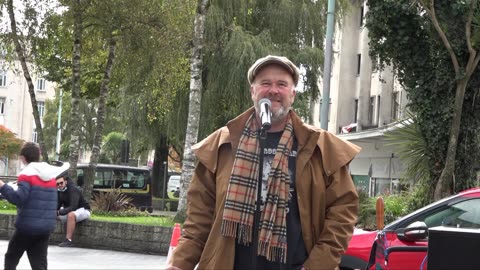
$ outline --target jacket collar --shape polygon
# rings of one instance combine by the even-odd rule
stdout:
[[[319,137],[313,138],[312,135],[316,135],[317,132],[310,126],[305,125],[299,116],[295,112],[291,110],[289,113],[292,120],[292,124],[294,129],[294,133],[299,145],[299,150],[310,142],[311,143],[315,144],[318,138]],[[255,109],[256,108],[252,107],[247,110],[234,119],[228,122],[226,125],[229,131],[230,141],[224,141],[226,142],[230,142],[235,153],[237,149],[242,132],[248,119],[252,113],[254,113]]]
[[[323,165],[326,175],[331,175],[341,167],[347,165],[354,157],[359,152],[361,148],[355,145],[317,127],[305,124],[295,112],[290,111],[295,136],[298,143],[298,151],[307,161],[317,148],[321,151]],[[197,144],[192,147],[192,149],[201,163],[205,165],[210,171],[215,172],[218,159],[219,148],[224,144],[230,144],[232,148],[232,154],[235,155],[242,132],[248,119],[255,109],[251,107],[221,128]]]

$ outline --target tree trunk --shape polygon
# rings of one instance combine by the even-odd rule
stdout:
[[[18,37],[15,16],[13,8],[13,0],[8,0],[7,5],[10,21],[11,23],[12,37],[15,47],[16,52],[21,64],[23,73],[28,85],[28,89],[30,96],[37,135],[37,137],[40,147],[43,159],[43,161],[48,162],[48,153],[45,144],[43,134],[42,124],[38,110],[35,92],[34,85],[32,81],[26,61],[25,53],[20,42]]]
[[[455,71],[456,85],[456,89],[450,135],[444,167],[435,188],[434,199],[437,200],[452,194],[455,189],[454,184],[454,175],[459,134],[465,94],[468,83],[480,60],[479,56],[473,45],[472,26],[473,16],[476,9],[477,1],[471,1],[466,22],[466,28],[465,35],[469,56],[464,71],[460,66],[458,58],[440,24],[436,16],[435,9],[435,1],[431,0],[428,4],[428,8],[425,3],[421,3],[426,9],[439,36],[450,55],[453,67]]]
[[[208,0],[198,0],[197,13],[194,22],[194,26],[193,47],[191,61],[191,73],[190,86],[189,107],[188,118],[182,166],[182,171],[179,203],[177,213],[174,219],[177,222],[182,222],[186,219],[187,193],[193,173],[195,165],[195,158],[191,148],[197,141],[198,137],[199,124],[199,120],[201,105],[202,76],[203,56],[202,51],[204,43],[205,20],[206,18],[207,6]]]
[[[166,188],[168,177],[168,167],[165,173],[166,165],[168,161],[168,149],[167,138],[165,135],[161,135],[157,142],[155,149],[155,153],[154,160],[152,175],[152,183],[153,195],[157,197],[163,198],[167,198],[167,194],[164,189],[164,184]],[[164,176],[167,175],[167,177]]]
[[[454,108],[450,132],[450,137],[448,145],[446,158],[444,167],[435,188],[434,196],[434,200],[438,200],[452,194],[454,190],[453,175],[454,177],[455,164],[458,141],[464,98],[467,84],[470,77],[466,76],[457,82],[456,93],[455,97]]]
[[[309,107],[309,117],[308,122],[310,125],[314,125],[315,113],[315,99],[314,101],[313,97],[309,97],[309,103],[308,101]]]
[[[81,55],[82,35],[83,31],[82,26],[82,11],[80,3],[81,0],[75,0],[73,3],[74,31],[74,40],[72,58],[72,86],[71,103],[72,101],[71,110],[71,124],[69,125],[72,129],[69,150],[69,163],[70,161],[69,176],[77,183],[77,166],[79,154],[80,125],[76,124],[81,118],[79,111],[80,94],[81,62]]]
[[[109,86],[110,80],[115,58],[116,42],[112,32],[109,42],[109,53],[105,69],[104,76],[101,83],[100,90],[100,94],[98,107],[97,114],[97,124],[96,131],[92,148],[92,153],[90,159],[89,169],[87,171],[87,175],[85,179],[85,188],[84,192],[86,200],[90,201],[93,188],[94,181],[94,174],[97,164],[101,148],[102,138],[106,114],[106,101],[108,97]]]

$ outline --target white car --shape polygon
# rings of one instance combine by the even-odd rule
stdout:
[[[180,181],[181,175],[171,175],[168,181],[167,190],[168,191],[170,197],[170,193],[173,193],[173,197],[176,198],[180,197],[179,196],[180,185]]]

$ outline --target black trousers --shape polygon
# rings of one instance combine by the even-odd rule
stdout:
[[[20,259],[26,250],[32,270],[47,270],[47,255],[48,245],[50,234],[42,235],[31,235],[15,231],[11,239],[10,239],[7,251],[5,257],[4,270],[15,270],[18,264]]]

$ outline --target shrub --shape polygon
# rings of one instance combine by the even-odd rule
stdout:
[[[409,206],[409,202],[410,196],[406,193],[400,193],[402,194],[386,195],[382,195],[384,202],[384,223],[386,224],[390,223],[394,221],[400,217],[410,212]],[[359,214],[357,222],[357,227],[362,228],[368,230],[376,230],[376,201],[378,197],[369,197],[366,192],[359,192]]]
[[[402,193],[400,194],[386,195],[384,196],[384,200],[385,208],[384,206],[385,216],[385,224],[386,224],[390,223],[403,216],[409,213],[408,206],[409,197],[407,193]]]
[[[359,213],[357,223],[357,227],[359,227],[368,230],[375,230],[376,228],[376,220],[375,199],[377,199],[373,197],[369,197],[367,193],[363,191],[359,191]]]
[[[0,200],[0,209],[3,210],[16,210],[16,206],[10,203],[6,200]]]
[[[134,199],[120,192],[120,189],[112,189],[107,192],[99,192],[94,194],[92,202],[92,210],[98,212],[112,212],[127,211],[132,211],[136,210],[134,205],[130,202]]]

